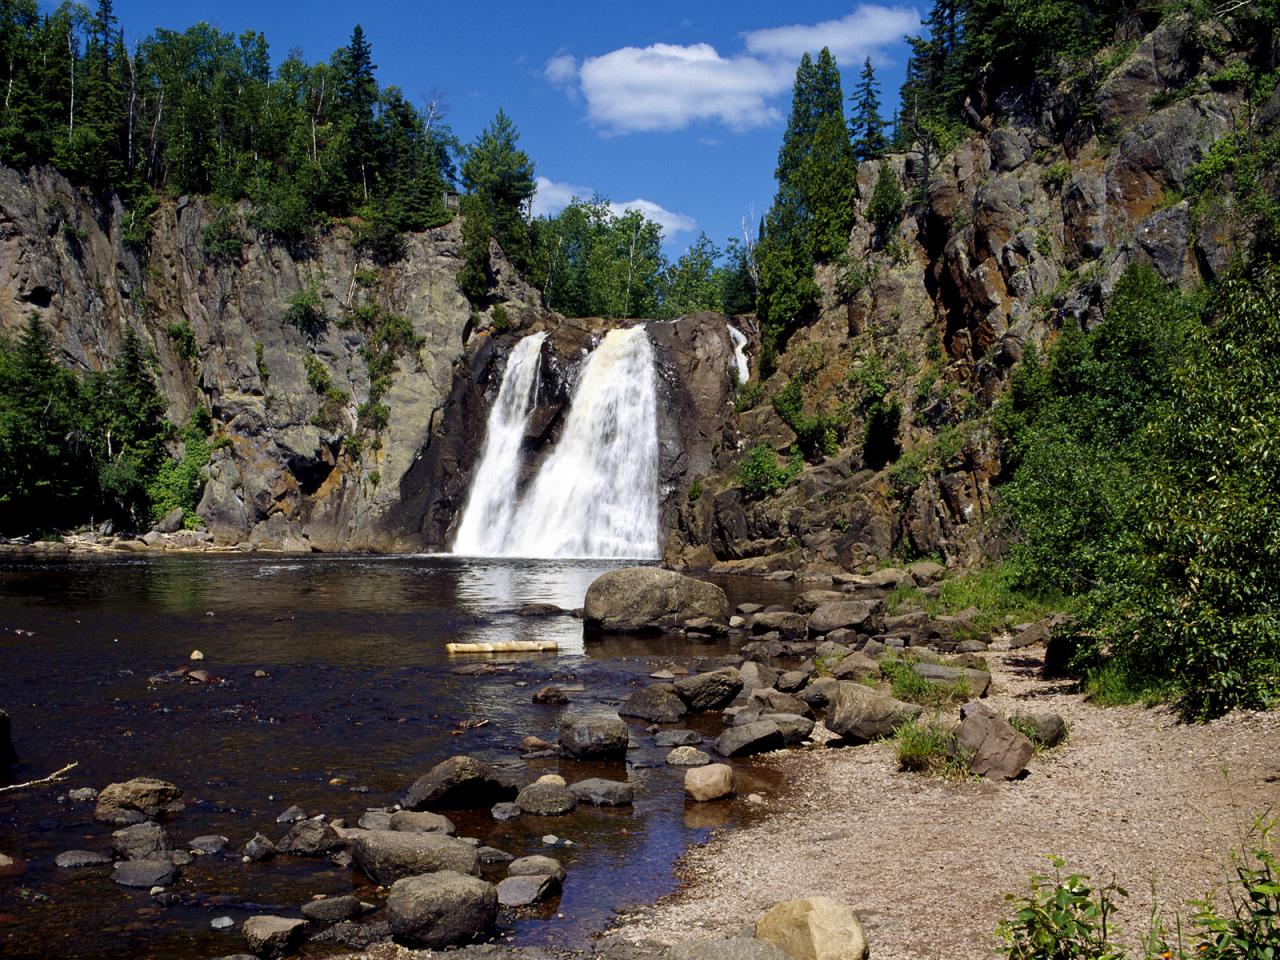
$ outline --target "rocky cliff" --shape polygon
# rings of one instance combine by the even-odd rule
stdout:
[[[1014,367],[1032,347],[1042,352],[1066,322],[1095,326],[1120,275],[1132,263],[1148,264],[1167,281],[1190,289],[1220,276],[1251,241],[1246,221],[1227,192],[1196,203],[1187,187],[1197,164],[1248,115],[1242,88],[1219,79],[1227,62],[1210,52],[1225,47],[1212,24],[1194,26],[1173,17],[1145,36],[1123,39],[1105,53],[1102,79],[1091,94],[1065,89],[1041,98],[976,104],[972,133],[930,166],[924,198],[888,237],[877,237],[865,214],[879,165],[865,162],[858,171],[858,215],[845,262],[818,266],[823,299],[817,319],[791,337],[777,371],[756,395],[744,395],[732,423],[734,435],[700,485],[706,492],[682,505],[666,558],[671,565],[757,573],[788,570],[820,576],[897,557],[929,557],[963,563],[1000,551],[1002,534],[993,509],[993,486],[1001,473],[1001,452],[988,415]],[[784,458],[798,437],[769,404],[794,378],[801,382],[806,412],[827,414],[843,425],[837,454],[812,458],[789,487],[776,496],[748,501],[733,480],[743,450],[765,443]],[[888,466],[869,461],[863,446],[867,392],[884,390],[900,412],[899,452]],[[925,180],[920,154],[888,158],[907,184]],[[1280,100],[1275,96],[1257,112],[1259,126],[1280,115]]]
[[[536,452],[555,438],[580,362],[607,322],[569,321],[546,309],[495,249],[492,307],[478,313],[457,288],[461,234],[458,222],[405,238],[403,255],[384,265],[364,255],[352,225],[338,223],[301,247],[275,244],[248,225],[244,210],[220,210],[203,198],[165,200],[152,218],[150,242],[141,250],[125,242],[126,213],[115,196],[96,196],[49,170],[0,170],[0,330],[13,333],[33,311],[49,324],[64,363],[82,370],[102,370],[116,353],[127,323],[140,331],[157,358],[157,380],[173,422],[184,422],[198,405],[212,413],[216,438],[198,511],[217,543],[291,550],[437,550],[446,548],[481,445],[486,417],[512,343],[532,330],[549,330],[541,407],[528,445]],[[705,472],[731,397],[733,354],[723,318],[705,315],[651,327],[661,382],[662,497],[668,517],[690,474]]]

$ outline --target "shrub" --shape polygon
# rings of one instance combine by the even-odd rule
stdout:
[[[902,216],[905,203],[905,197],[897,174],[887,162],[882,161],[879,167],[876,179],[866,211],[867,220],[874,225],[877,235],[883,239],[896,227]]]
[[[493,307],[491,311],[491,317],[490,330],[495,334],[501,334],[510,330],[512,326],[508,311],[504,305],[498,304]]]
[[[243,239],[236,229],[230,215],[224,210],[219,212],[201,231],[200,248],[205,258],[209,263],[218,264],[239,260],[242,251]]]
[[[189,324],[184,321],[172,321],[167,326],[166,331],[173,343],[176,351],[183,358],[189,362],[193,362],[198,359],[199,353],[194,334]]]
[[[777,454],[767,445],[759,445],[750,449],[739,463],[735,477],[736,484],[747,499],[761,499],[775,494],[785,488],[801,471],[801,461],[797,451],[785,464],[780,463]]]
[[[1023,898],[1008,894],[1005,899],[1015,907],[1014,917],[1001,923],[997,933],[1007,945],[1002,952],[1011,960],[1120,960],[1126,953],[1111,942],[1113,931],[1108,925],[1119,900],[1127,896],[1127,891],[1113,883],[1097,888],[1082,874],[1060,875],[1065,862],[1053,857],[1054,876],[1035,875],[1030,880],[1031,893]]]
[[[958,753],[954,734],[936,720],[918,718],[909,721],[895,730],[894,742],[896,757],[902,770],[929,774],[951,778],[960,778],[968,775],[967,759]]]
[[[1061,160],[1049,165],[1042,173],[1041,177],[1042,183],[1046,189],[1055,192],[1059,191],[1065,183],[1071,172],[1071,166],[1067,161]]]
[[[316,285],[312,282],[299,291],[291,298],[282,321],[295,327],[310,337],[317,336],[325,327],[327,320],[323,312],[320,293]]]
[[[701,478],[696,478],[690,486],[688,490],[687,497],[689,502],[695,502],[699,500],[703,494],[703,486]]]
[[[815,460],[838,453],[840,436],[843,431],[842,419],[839,415],[819,412],[806,413],[802,378],[798,375],[792,377],[785,388],[773,397],[772,406],[781,419],[795,432],[798,446],[806,458]]]
[[[741,413],[752,409],[758,405],[763,396],[763,385],[757,381],[743,384],[739,384],[734,400],[734,409],[736,413]]]
[[[896,699],[925,706],[938,707],[967,702],[971,697],[972,691],[966,678],[962,676],[956,682],[946,683],[931,681],[915,672],[913,666],[917,661],[909,657],[887,657],[880,662],[881,675],[890,681],[890,694]]]

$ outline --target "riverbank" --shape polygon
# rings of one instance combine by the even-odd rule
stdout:
[[[812,747],[759,758],[792,785],[784,795],[766,799],[770,815],[755,824],[727,831],[685,855],[678,868],[684,882],[679,893],[617,920],[613,932],[625,941],[668,943],[739,935],[777,901],[821,894],[850,904],[863,923],[876,960],[984,960],[993,954],[995,926],[1009,913],[1005,893],[1025,893],[1031,874],[1053,872],[1047,856],[1061,856],[1070,870],[1117,882],[1132,894],[1116,918],[1134,937],[1146,931],[1153,881],[1160,910],[1167,917],[1222,878],[1230,850],[1239,847],[1254,815],[1280,808],[1280,713],[1238,713],[1198,727],[1180,723],[1168,708],[1100,708],[1086,701],[1068,682],[1043,680],[1038,670],[1043,648],[1009,651],[996,644],[985,654],[994,678],[989,704],[999,711],[1058,712],[1070,725],[1066,742],[1033,758],[1026,778],[1002,784],[984,780],[946,781],[898,771],[891,740],[849,748]]]

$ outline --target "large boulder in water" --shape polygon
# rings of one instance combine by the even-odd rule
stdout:
[[[559,733],[559,747],[562,755],[579,760],[625,760],[629,739],[629,731],[624,721],[616,716],[598,716],[573,719],[562,722]]]
[[[435,950],[464,943],[480,936],[494,924],[497,915],[498,899],[496,888],[491,884],[469,875],[446,870],[402,879],[393,884],[387,903],[387,919],[394,938],[401,943]]]
[[[180,799],[182,791],[172,783],[146,777],[108,785],[99,795],[93,818],[101,823],[123,826],[147,820],[180,814],[186,808]]]
[[[589,587],[584,602],[584,625],[587,632],[608,633],[672,630],[691,619],[726,620],[731,610],[724,590],[712,584],[655,567],[638,567],[610,571],[597,578]]]
[[[477,849],[463,840],[441,834],[374,830],[358,832],[350,848],[354,862],[376,883],[389,884],[403,877],[446,870],[473,875],[480,873]]]
[[[486,763],[467,756],[455,756],[438,764],[411,786],[402,803],[403,808],[416,811],[425,808],[454,809],[489,807],[495,803],[514,799],[519,787],[502,772]]]

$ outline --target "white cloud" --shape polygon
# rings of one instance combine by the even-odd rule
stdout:
[[[554,216],[576,199],[589,200],[596,192],[589,187],[563,182],[557,182],[539,175],[536,179],[536,191],[532,204],[533,216]],[[696,226],[696,221],[691,217],[671,211],[652,201],[640,198],[625,202],[610,202],[608,206],[611,213],[616,217],[629,210],[637,210],[647,218],[659,224],[667,235],[692,231]]]
[[[738,132],[781,120],[778,98],[793,86],[795,63],[805,51],[815,52],[826,45],[847,69],[918,28],[920,17],[914,8],[866,4],[840,19],[757,30],[744,34],[746,53],[725,56],[709,43],[685,45],[658,43],[645,47],[628,46],[578,62],[571,54],[559,54],[546,62],[545,76],[552,85],[584,96],[589,120],[610,134],[679,130],[698,122],[716,122]]]
[[[696,226],[696,221],[688,216],[668,210],[655,202],[644,199],[636,199],[622,203],[610,203],[610,210],[616,216],[627,211],[634,210],[638,211],[648,219],[659,224],[667,236],[683,232],[691,232]]]
[[[898,41],[905,35],[919,30],[921,17],[912,7],[889,7],[869,4],[859,7],[845,17],[814,24],[797,24],[753,31],[744,35],[746,47],[752,54],[763,57],[797,60],[806,52],[815,53],[823,47],[829,47],[836,59],[846,67],[852,67],[882,48]]]
[[[749,57],[724,58],[708,43],[689,45],[655,44],[645,48],[627,47],[584,60],[579,70],[579,80],[590,120],[613,132],[659,131],[681,129],[696,121],[716,120],[735,130],[743,130],[779,119],[780,113],[768,100],[790,86],[791,66]]]
[[[569,54],[562,54],[551,58],[545,64],[544,75],[548,81],[557,87],[573,89],[576,81],[578,70],[578,65],[575,57]]]

